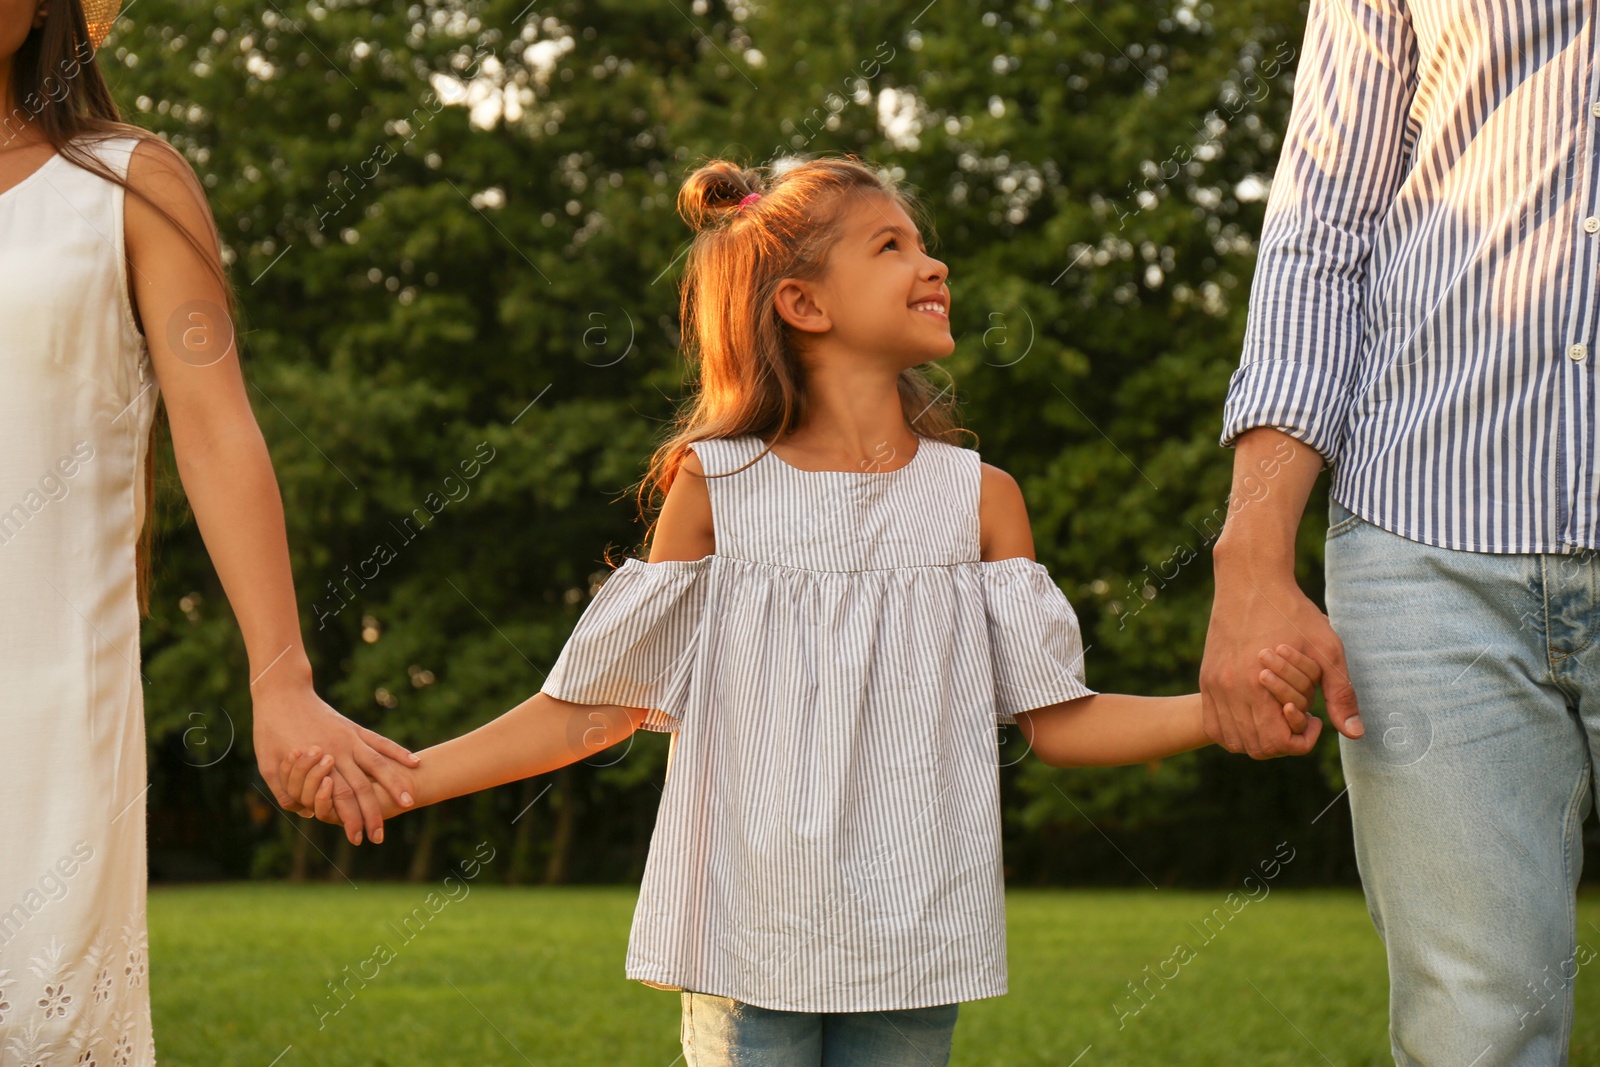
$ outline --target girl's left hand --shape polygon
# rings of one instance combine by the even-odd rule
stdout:
[[[1281,703],[1286,721],[1293,733],[1302,734],[1309,723],[1309,707],[1316,689],[1321,680],[1321,669],[1319,664],[1288,644],[1279,644],[1276,649],[1264,648],[1259,652],[1259,661],[1265,666],[1259,675],[1260,682]]]

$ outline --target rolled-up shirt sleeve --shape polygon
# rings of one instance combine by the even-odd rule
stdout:
[[[1416,43],[1403,0],[1311,0],[1302,50],[1294,76],[1294,95],[1284,140],[1267,203],[1251,291],[1240,365],[1229,381],[1220,444],[1230,448],[1239,434],[1255,426],[1273,426],[1316,449],[1331,467],[1339,451],[1362,341],[1367,269],[1375,233],[1393,203],[1408,164],[1407,117],[1415,89]]]

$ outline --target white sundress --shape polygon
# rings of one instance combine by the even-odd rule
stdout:
[[[56,155],[17,186],[0,194],[0,599],[8,616],[0,628],[0,809],[5,817],[0,857],[0,1065],[147,1067],[154,1062],[147,975],[145,749],[134,548],[144,515],[142,466],[157,395],[155,378],[133,316],[124,275],[123,190]],[[134,139],[103,140],[95,151],[124,176]]]
[[[923,436],[910,462],[890,471],[804,471],[769,453],[738,473],[708,479],[716,552],[694,561],[627,561],[605,579],[552,668],[541,691],[564,701],[649,708],[645,728],[676,733],[627,950],[625,976],[657,987],[715,994],[769,1009],[828,1012],[907,1009],[996,996],[1007,991],[999,784],[999,726],[1025,710],[1088,695],[1076,612],[1042,565],[1025,557],[979,561],[979,453]],[[735,471],[762,453],[762,439],[748,435],[693,444],[707,474]]]

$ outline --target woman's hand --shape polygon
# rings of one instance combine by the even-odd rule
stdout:
[[[395,811],[411,807],[413,787],[409,769],[418,765],[419,759],[404,747],[347,719],[319,698],[309,684],[287,684],[269,676],[252,688],[254,703],[254,740],[259,769],[282,807],[309,817],[314,812],[284,781],[279,770],[292,751],[303,752],[313,748],[332,757],[328,802],[339,817],[327,821],[341,822],[351,843],[359,845],[364,836],[382,843],[383,799],[374,787],[381,785],[387,798],[397,798]]]
[[[221,244],[201,183],[183,156],[157,139],[142,140],[129,159],[128,182],[140,195],[127,197],[124,225],[134,309],[168,416],[177,469],[207,550],[242,633],[250,666],[256,750],[261,773],[286,807],[290,800],[279,781],[278,766],[291,747],[316,745],[334,757],[331,799],[351,841],[382,840],[382,819],[372,780],[382,781],[395,797],[411,792],[403,766],[418,762],[405,749],[343,717],[316,696],[301,635],[280,490],[241,372],[230,299],[221,265]]]
[[[302,815],[335,824],[342,820],[335,811],[333,800],[337,772],[331,771],[335,760],[331,755],[322,754],[319,748],[314,746],[302,753],[299,749],[292,749],[278,766],[279,778]],[[374,782],[372,786],[384,817],[388,818],[405,810],[383,787],[380,782]]]

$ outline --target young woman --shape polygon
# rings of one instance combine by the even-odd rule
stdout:
[[[184,160],[155,137],[121,123],[93,56],[116,14],[114,1],[0,0],[0,604],[0,807],[7,819],[0,873],[0,1064],[151,1064],[145,928],[145,759],[139,639],[140,611],[147,611],[152,430],[159,396],[165,400],[180,477],[248,648],[256,753],[265,777],[284,801],[276,768],[292,745],[316,744],[336,758],[340,817],[352,842],[383,837],[374,779],[391,795],[409,790],[410,753],[342,717],[317,697],[299,628],[279,491],[241,379],[217,237],[201,188]]]

